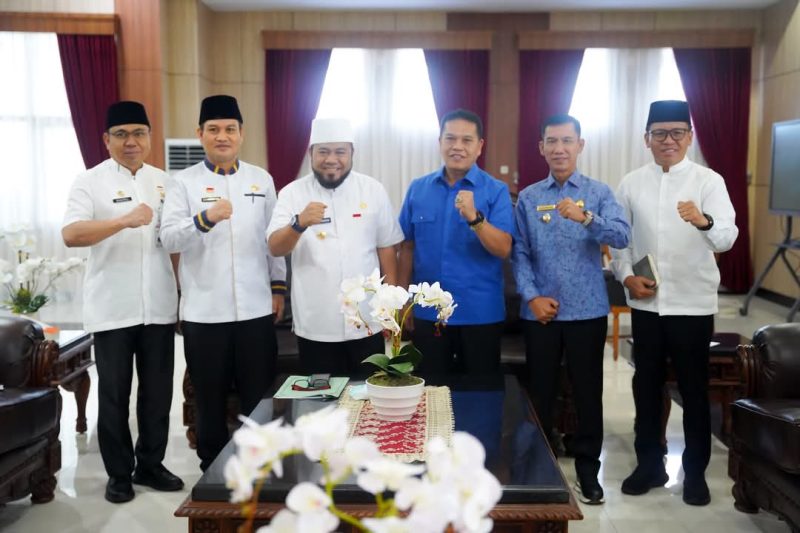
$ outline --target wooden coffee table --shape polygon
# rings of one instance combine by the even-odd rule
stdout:
[[[492,378],[449,379],[456,430],[467,431],[481,440],[487,452],[486,465],[497,477],[503,486],[503,496],[490,515],[495,522],[494,531],[509,532],[566,532],[570,520],[581,520],[583,516],[565,479],[544,437],[527,396],[513,376],[496,376]],[[230,491],[225,487],[223,471],[226,462],[234,451],[234,444],[230,441],[192,490],[190,495],[176,511],[175,516],[189,518],[188,531],[196,533],[234,533],[243,520],[240,506],[229,502]],[[288,491],[298,482],[319,479],[322,471],[320,465],[300,456],[292,456],[284,460],[283,478],[271,478],[260,491],[256,514],[256,528],[264,524],[281,509]],[[291,424],[301,415],[331,404],[313,400],[277,400],[265,398],[250,416],[262,424],[281,416]],[[371,516],[374,512],[374,499],[350,480],[334,489],[334,499],[340,507],[358,517]],[[341,523],[338,531],[352,531],[346,524]]]

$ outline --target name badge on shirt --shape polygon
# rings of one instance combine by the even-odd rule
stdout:
[[[219,196],[209,196],[207,197],[203,197],[201,198],[201,202],[210,203],[212,203],[220,200],[222,198]]]
[[[332,220],[331,217],[325,217],[321,219],[321,221],[317,224],[326,224],[331,223]]]
[[[132,201],[132,197],[128,196],[127,197],[123,197],[117,198],[112,199],[112,202],[115,203],[119,203],[128,202]]]

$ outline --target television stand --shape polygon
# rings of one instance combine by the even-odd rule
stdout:
[[[781,242],[776,244],[776,250],[764,269],[759,275],[750,289],[741,308],[739,309],[740,315],[746,316],[748,312],[748,307],[764,279],[779,257],[781,258],[798,286],[800,288],[800,279],[786,256],[787,251],[792,250],[800,250],[800,240],[792,239],[792,216],[787,216],[787,221],[784,238]],[[791,322],[800,307],[800,297],[798,297],[792,306],[787,317],[787,322]]]

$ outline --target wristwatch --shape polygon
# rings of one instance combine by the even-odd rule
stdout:
[[[477,211],[477,213],[475,219],[467,222],[470,227],[473,227],[478,225],[485,221],[485,217],[484,215],[481,211]]]
[[[594,216],[592,212],[588,210],[584,210],[583,213],[586,218],[585,219],[582,223],[583,226],[586,227],[590,225],[593,221],[594,220]]]
[[[296,214],[292,216],[291,223],[290,225],[293,230],[299,233],[303,233],[307,228],[308,227],[304,227],[299,224],[299,216],[300,215]]]
[[[696,228],[700,231],[707,231],[711,229],[714,225],[714,221],[711,215],[707,214],[708,213],[703,213],[704,217],[708,220],[708,224],[705,226]]]

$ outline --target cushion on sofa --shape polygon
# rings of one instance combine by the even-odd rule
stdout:
[[[58,427],[60,412],[60,395],[56,389],[48,388],[24,389],[6,388],[0,392],[0,429],[0,455],[33,442],[54,428]]]
[[[755,454],[769,460],[787,473],[800,474],[800,405],[795,399],[740,399],[732,404],[733,425],[736,429],[735,436],[744,446]]]

